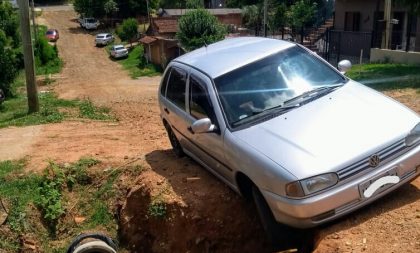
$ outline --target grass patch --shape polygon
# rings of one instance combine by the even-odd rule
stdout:
[[[8,203],[9,207],[7,220],[6,222],[12,231],[17,233],[21,233],[25,232],[27,225],[26,216],[27,218],[26,208],[28,204],[33,202],[39,198],[39,194],[36,190],[41,180],[40,176],[33,174],[22,176],[21,175],[24,165],[24,161],[4,161],[0,163],[0,196],[2,200]],[[12,240],[8,246],[14,246],[14,241]]]
[[[419,94],[420,90],[420,65],[400,64],[364,64],[362,65],[355,65],[346,75],[353,79],[362,83],[370,87],[380,91],[411,88],[416,89]]]
[[[80,117],[85,118],[87,118],[97,120],[112,120],[113,118],[110,114],[110,109],[106,107],[100,107],[94,106],[92,102],[89,100],[84,100],[86,101],[81,101],[79,104]]]
[[[94,106],[92,102],[88,100],[66,100],[58,98],[54,93],[50,92],[37,94],[39,95],[40,111],[36,113],[28,114],[27,99],[24,88],[25,78],[22,71],[12,86],[15,96],[7,100],[0,105],[0,128],[11,126],[22,126],[35,125],[60,122],[67,118],[83,118],[95,120],[114,120],[114,117],[110,114],[110,110],[105,107],[100,107]],[[68,108],[72,108],[75,113],[65,112]]]
[[[132,50],[130,51],[128,56],[127,58],[118,60],[117,62],[121,64],[125,70],[127,70],[130,74],[130,76],[134,79],[143,76],[154,76],[161,75],[162,71],[160,67],[153,64],[147,64],[145,63],[145,59],[143,57],[143,47],[141,46],[134,46]]]

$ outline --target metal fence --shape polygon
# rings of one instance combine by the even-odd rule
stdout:
[[[370,50],[372,45],[373,39],[373,32],[355,32],[345,31],[329,30],[326,34],[321,40],[323,47],[320,53],[323,57],[331,63],[335,65],[341,60],[345,59],[349,60],[354,64],[359,63],[361,58],[363,64],[364,63],[369,62],[370,54]]]

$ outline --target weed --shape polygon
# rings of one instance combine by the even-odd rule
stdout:
[[[80,113],[80,117],[85,118],[87,118],[97,120],[109,120],[113,118],[109,115],[110,110],[108,109],[110,108],[102,107],[95,107],[91,101],[89,100],[85,100],[80,103],[79,106]]]
[[[102,201],[97,201],[96,200],[93,206],[93,213],[90,218],[89,220],[90,226],[104,225],[106,226],[112,223],[113,217],[111,213],[110,213],[106,204]]]
[[[58,220],[64,212],[65,210],[62,203],[62,190],[64,182],[66,181],[64,172],[60,167],[52,162],[51,161],[45,172],[44,170],[44,175],[40,184],[38,188],[39,194],[39,198],[35,202],[41,210],[43,214],[43,218],[48,222],[50,229],[54,232]]]
[[[152,201],[149,206],[149,215],[154,216],[152,217],[162,218],[166,216],[166,205],[164,201],[160,199],[155,199],[157,200]]]
[[[92,179],[90,175],[88,174],[87,169],[99,163],[100,163],[100,161],[93,158],[85,157],[84,157],[74,164],[68,167],[65,173],[66,175],[66,180],[67,186],[71,192],[73,187],[76,183],[80,185],[87,185],[91,183]]]

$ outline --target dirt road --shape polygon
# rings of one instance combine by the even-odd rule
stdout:
[[[148,170],[137,179],[132,179],[134,187],[127,196],[127,201],[120,207],[121,223],[121,235],[132,252],[263,252],[267,250],[262,230],[256,218],[254,209],[211,175],[189,158],[177,158],[172,154],[168,140],[159,118],[156,94],[159,78],[143,78],[132,81],[119,64],[110,60],[103,48],[96,48],[93,43],[94,36],[80,29],[75,21],[76,15],[73,11],[45,11],[39,21],[60,30],[60,39],[57,44],[65,65],[61,77],[53,88],[62,98],[88,98],[97,104],[111,107],[119,122],[68,122],[43,126],[29,145],[22,146],[23,154],[30,154],[28,169],[37,171],[43,168],[48,159],[64,162],[74,162],[82,156],[93,156],[112,166],[117,166],[129,159],[139,158]],[[364,209],[334,223],[316,230],[317,252],[420,252],[420,178]],[[155,195],[163,195],[168,207],[167,219],[154,219],[147,216],[147,208]],[[0,131],[0,135],[5,133],[7,129]],[[191,181],[191,177],[199,179]]]

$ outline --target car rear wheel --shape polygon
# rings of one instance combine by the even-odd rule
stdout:
[[[314,247],[314,240],[313,231],[309,230],[305,230],[297,229],[278,223],[275,219],[268,205],[263,196],[257,187],[253,185],[252,190],[252,194],[253,200],[257,210],[261,223],[266,234],[268,240],[272,247],[274,251],[281,251],[285,250],[296,249],[300,252],[312,252]]]
[[[180,157],[184,156],[184,153],[180,144],[176,136],[170,127],[166,124],[165,125],[165,126],[170,142],[174,152],[178,157]]]

